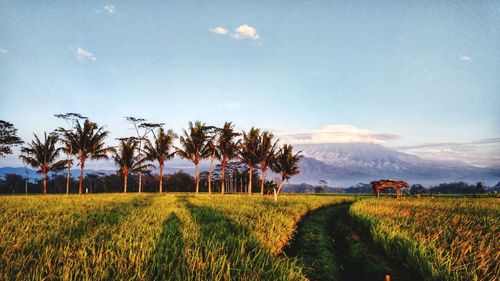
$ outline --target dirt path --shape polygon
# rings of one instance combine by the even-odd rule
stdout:
[[[303,265],[306,276],[311,280],[347,280],[351,281],[362,280],[386,280],[388,275],[391,281],[406,280],[410,281],[422,279],[418,276],[414,276],[411,271],[398,265],[399,263],[389,258],[380,250],[375,248],[368,233],[359,228],[357,224],[352,220],[348,213],[350,205],[346,204],[320,209],[308,214],[299,225],[297,233],[286,253],[290,256],[297,256]]]

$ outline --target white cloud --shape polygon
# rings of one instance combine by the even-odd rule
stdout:
[[[223,35],[227,34],[228,32],[228,30],[223,27],[217,27],[215,28],[210,28],[209,31],[216,34]]]
[[[114,5],[105,5],[104,8],[104,10],[110,14],[116,13],[115,12],[116,9]]]
[[[233,38],[238,39],[245,39],[258,40],[259,38],[259,36],[256,29],[254,27],[244,24],[235,29],[235,31],[232,35]]]
[[[472,57],[465,55],[460,55],[459,58],[460,59],[464,61],[472,61]]]
[[[233,38],[239,40],[245,39],[249,39],[254,41],[259,39],[260,38],[255,28],[246,24],[245,24],[236,28],[233,33],[229,33],[229,32],[226,28],[222,27],[220,27],[210,28],[209,31],[215,34],[222,35],[229,35]]]
[[[84,49],[79,47],[78,49],[77,47],[76,53],[77,59],[80,61],[86,61],[88,60],[95,61],[97,60],[95,56],[90,52]]]
[[[339,143],[356,143],[354,142],[367,143],[383,144],[388,140],[399,138],[399,135],[384,133],[378,133],[366,129],[362,129],[349,125],[342,125],[334,124],[326,126],[321,129],[317,130],[301,132],[275,132],[276,136],[284,143],[297,144],[316,144]]]
[[[0,48],[0,53],[2,54],[6,54],[9,52],[7,51],[9,50]]]

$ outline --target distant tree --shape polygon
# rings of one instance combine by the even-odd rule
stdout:
[[[44,139],[42,143],[36,134],[34,135],[35,139],[29,144],[21,148],[21,153],[20,158],[26,163],[33,168],[37,169],[37,172],[43,174],[43,194],[47,194],[47,175],[49,172],[58,171],[64,168],[65,160],[57,161],[58,156],[62,148],[57,148],[56,145],[58,141],[58,136],[55,134],[48,134],[44,133]]]
[[[260,162],[261,174],[261,192],[260,190],[261,195],[264,195],[264,187],[267,169],[270,164],[271,166],[275,159],[278,145],[278,140],[273,142],[274,135],[267,131],[265,131],[260,135],[259,140],[258,151],[257,155]]]
[[[301,151],[297,152],[298,153],[293,154],[293,146],[291,145],[284,144],[278,153],[276,159],[273,163],[272,170],[277,173],[281,175],[281,179],[276,193],[275,200],[277,200],[277,196],[281,191],[284,181],[288,181],[293,175],[299,174],[300,171],[298,165],[299,162],[303,155],[300,155]]]
[[[277,184],[274,181],[270,180],[271,181],[266,181],[265,184],[264,188],[265,190],[264,189],[265,194],[269,195],[272,194],[273,190],[276,188],[278,188]]]
[[[212,129],[199,121],[194,122],[196,123],[189,122],[189,126],[188,131],[183,130],[183,136],[180,137],[180,141],[181,147],[177,148],[177,154],[182,158],[189,160],[194,163],[195,167],[195,180],[196,184],[195,189],[197,195],[199,191],[199,164],[200,160],[207,158],[210,154],[210,149],[209,142],[211,141],[209,132]]]
[[[225,122],[224,126],[219,131],[218,136],[216,140],[216,148],[218,152],[217,155],[220,161],[221,165],[221,194],[225,194],[225,181],[226,167],[229,161],[237,157],[240,144],[240,140],[235,139],[241,134],[234,131],[234,125],[230,122]]]
[[[160,127],[157,132],[154,136],[153,141],[147,140],[145,148],[146,159],[153,161],[157,161],[159,165],[159,192],[162,193],[163,191],[163,175],[164,163],[165,161],[173,158],[175,154],[175,151],[173,151],[173,143],[177,136],[172,130],[165,131],[164,129]]]
[[[14,126],[14,125],[6,121],[2,120],[0,120],[0,156],[5,157],[6,154],[11,154],[12,152],[12,146],[14,146],[22,144],[23,142],[17,135],[17,130]]]
[[[136,138],[127,138],[125,139],[120,139],[119,149],[113,151],[113,158],[116,164],[119,168],[118,172],[123,176],[124,185],[123,186],[123,192],[126,193],[127,189],[128,175],[131,173],[135,173],[142,172],[150,166],[150,165],[146,163],[147,159],[140,157],[140,155],[136,153],[139,142]]]
[[[252,192],[252,184],[253,170],[259,162],[260,161],[258,153],[259,145],[260,141],[259,136],[260,138],[260,129],[252,127],[248,133],[243,131],[243,140],[241,145],[240,154],[241,161],[247,165],[249,169],[248,180],[248,192],[251,196]]]
[[[109,133],[102,127],[98,127],[97,124],[86,119],[82,125],[78,119],[75,123],[74,131],[71,135],[72,146],[73,148],[73,153],[79,161],[80,168],[79,189],[79,194],[82,194],[83,174],[86,160],[90,158],[95,160],[108,158],[107,153],[112,151],[110,147],[105,147],[105,140]]]
[[[146,119],[134,117],[129,116],[124,118],[133,125],[133,129],[134,129],[136,133],[136,137],[138,141],[137,149],[138,151],[138,155],[140,158],[144,157],[143,152],[143,145],[146,141],[147,135],[155,129],[160,127],[164,125],[163,123],[147,123]],[[142,172],[138,172],[138,192],[142,192]]]
[[[433,194],[471,194],[475,193],[476,187],[475,185],[471,185],[461,181],[462,182],[446,183],[442,183],[437,186],[430,188],[428,191]]]
[[[23,184],[23,177],[17,174],[14,174],[8,173],[3,176],[3,180],[1,177],[0,180],[0,193],[18,193],[22,192]]]
[[[413,195],[420,194],[424,194],[428,192],[426,188],[419,184],[413,184],[410,188],[410,194]]]
[[[169,186],[172,191],[179,192],[191,192],[195,190],[195,179],[190,175],[181,170],[173,174],[167,176],[168,182],[169,182]]]
[[[482,194],[486,193],[486,189],[484,187],[482,182],[478,182],[477,181],[476,186],[475,192],[478,194]]]
[[[316,186],[315,188],[314,186],[315,193],[325,193],[325,189],[324,186]]]
[[[84,120],[88,118],[78,113],[67,113],[63,114],[55,114],[54,116],[61,119],[65,120],[68,126],[68,128],[61,127],[56,130],[59,134],[59,139],[63,144],[63,151],[67,157],[67,166],[66,187],[66,194],[69,194],[70,181],[71,173],[71,168],[72,164],[71,157],[73,154],[73,148],[71,138],[72,140],[73,129],[77,120]]]

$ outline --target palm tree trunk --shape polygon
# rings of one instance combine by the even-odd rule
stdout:
[[[215,154],[212,154],[211,159],[209,170],[208,177],[208,193],[211,194],[211,176],[213,167],[214,157],[215,159]]]
[[[138,184],[138,192],[141,193],[142,189],[142,172],[139,171]],[[142,138],[139,136],[139,132],[138,134],[139,140],[139,157],[141,157],[142,142]]]
[[[284,181],[282,180],[278,187],[278,189],[275,193],[275,201],[277,201],[277,196],[280,194]]]
[[[128,174],[125,173],[123,176],[124,180],[124,193],[127,193],[127,184]]]
[[[225,167],[226,165],[225,161],[222,161],[221,166],[222,166],[221,173],[221,194],[224,195],[225,193]]]
[[[165,165],[161,162],[160,163],[159,167],[160,165],[159,177],[160,175],[159,184],[159,193],[162,193],[163,191],[163,165]]]
[[[195,174],[196,190],[196,195],[198,195],[199,191],[199,179],[198,168],[198,164],[195,164]]]
[[[85,163],[85,160],[81,159],[80,161],[81,163],[80,168],[81,168],[80,172],[79,185],[79,195],[82,195],[83,176],[84,167]]]
[[[138,185],[138,192],[141,193],[142,187],[142,174],[143,173],[139,172]]]
[[[264,187],[266,175],[266,170],[268,169],[264,168],[262,169],[261,178],[261,195],[264,195]]]
[[[43,193],[44,195],[47,194],[47,172],[45,169],[43,172]]]
[[[277,194],[280,194],[284,181],[285,180],[282,180],[279,185],[278,189]]]
[[[252,193],[252,181],[253,169],[253,165],[254,164],[250,163],[249,168],[249,177],[248,190],[248,194],[251,195]]]
[[[274,193],[274,198],[276,202],[279,194],[280,194],[284,181],[285,180],[282,180],[279,185],[278,188],[277,192],[275,188]]]
[[[68,159],[68,164],[67,164],[68,166],[66,182],[66,193],[68,196],[69,192],[70,178],[70,176],[71,162],[69,156]]]

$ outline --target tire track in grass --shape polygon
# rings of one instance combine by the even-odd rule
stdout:
[[[304,266],[304,271],[309,280],[347,280],[351,281],[362,280],[385,280],[387,274],[393,280],[419,280],[420,276],[412,276],[410,271],[398,267],[398,262],[390,259],[381,252],[377,252],[370,241],[354,223],[347,213],[351,204],[344,204],[339,206],[333,206],[319,209],[308,214],[299,224],[296,236],[286,251],[288,255],[297,257]]]

